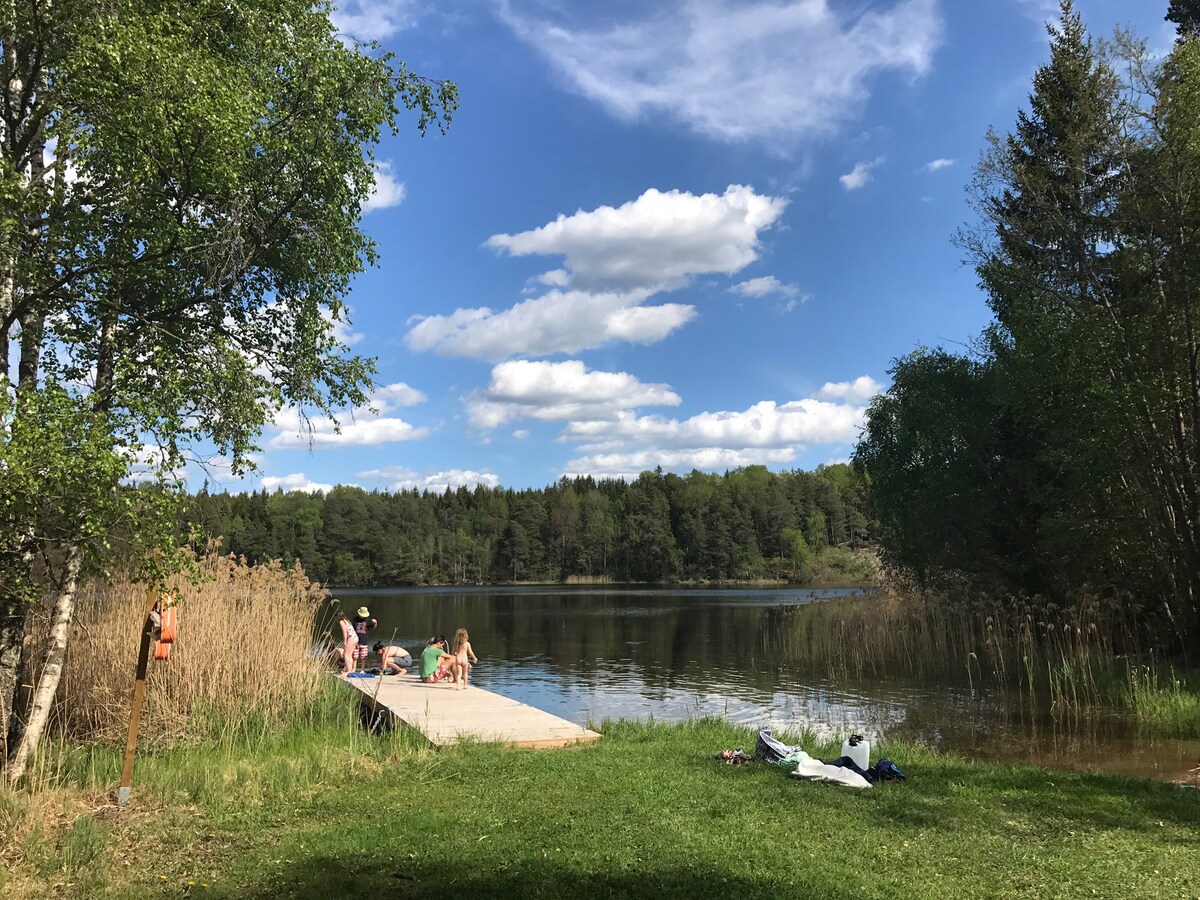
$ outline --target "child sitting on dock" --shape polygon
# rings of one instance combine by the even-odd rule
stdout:
[[[478,658],[474,653],[470,642],[468,633],[465,628],[459,628],[456,632],[451,653],[457,662],[459,668],[458,681],[459,690],[464,689],[468,686],[468,674],[471,664],[478,664]]]
[[[386,645],[381,642],[376,642],[373,647],[373,651],[380,656],[380,670],[383,675],[392,674],[401,675],[406,674],[407,668],[412,665],[412,656],[402,647],[391,645]]]
[[[429,643],[422,652],[421,663],[421,682],[435,683],[449,676],[457,683],[459,678],[459,667],[458,660],[446,651],[447,642],[444,636],[439,635],[430,639]]]

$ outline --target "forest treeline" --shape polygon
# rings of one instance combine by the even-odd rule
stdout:
[[[203,489],[186,504],[185,523],[209,537],[221,537],[223,549],[255,562],[277,559],[300,562],[311,578],[340,586],[459,584],[566,580],[577,576],[628,582],[783,580],[804,584],[816,576],[850,582],[863,568],[852,552],[870,542],[874,527],[867,514],[865,477],[847,464],[832,464],[811,471],[773,473],[758,465],[722,474],[646,472],[631,482],[577,476],[540,489],[460,488],[442,493],[367,491],[355,486],[338,486],[326,493],[285,492],[211,493]]]
[[[960,244],[974,263],[995,319],[966,354],[921,348],[894,364],[891,388],[873,402],[855,461],[869,472],[885,561],[929,587],[1003,599],[1039,596],[1059,605],[1092,598],[1117,604],[1176,648],[1195,654],[1200,639],[1200,154],[1200,2],[1173,0],[1167,17],[1179,27],[1179,40],[1166,58],[1152,56],[1131,35],[1119,34],[1110,42],[1093,41],[1070,2],[1061,3],[1061,20],[1050,27],[1050,60],[1036,72],[1028,102],[1010,134],[990,134],[970,191],[980,223],[960,233]]]

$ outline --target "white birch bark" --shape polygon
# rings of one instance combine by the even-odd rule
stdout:
[[[15,786],[23,777],[45,731],[64,667],[69,633],[77,596],[78,581],[83,555],[80,545],[75,544],[70,549],[66,564],[66,578],[55,600],[52,623],[46,655],[33,695],[30,711],[18,744],[12,751],[6,769],[6,778],[10,786]]]

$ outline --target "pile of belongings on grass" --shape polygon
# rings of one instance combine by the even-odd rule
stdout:
[[[726,749],[718,752],[715,758],[724,762],[728,765],[738,765],[748,763],[754,761],[754,758],[744,752],[740,747],[734,750]]]
[[[774,738],[769,730],[761,730],[758,736],[753,757],[755,761],[774,763],[798,777],[816,781],[826,781],[857,788],[870,788],[878,781],[903,781],[906,777],[893,762],[887,759],[881,759],[868,769],[862,769],[850,756],[843,756],[836,760],[824,761],[813,758],[799,746],[786,745]]]

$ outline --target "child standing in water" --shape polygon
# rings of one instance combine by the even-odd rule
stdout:
[[[460,690],[465,689],[468,685],[469,659],[471,664],[475,664],[479,661],[471,646],[466,628],[459,628],[456,632],[451,653],[456,659],[459,665],[459,675],[458,686]]]

